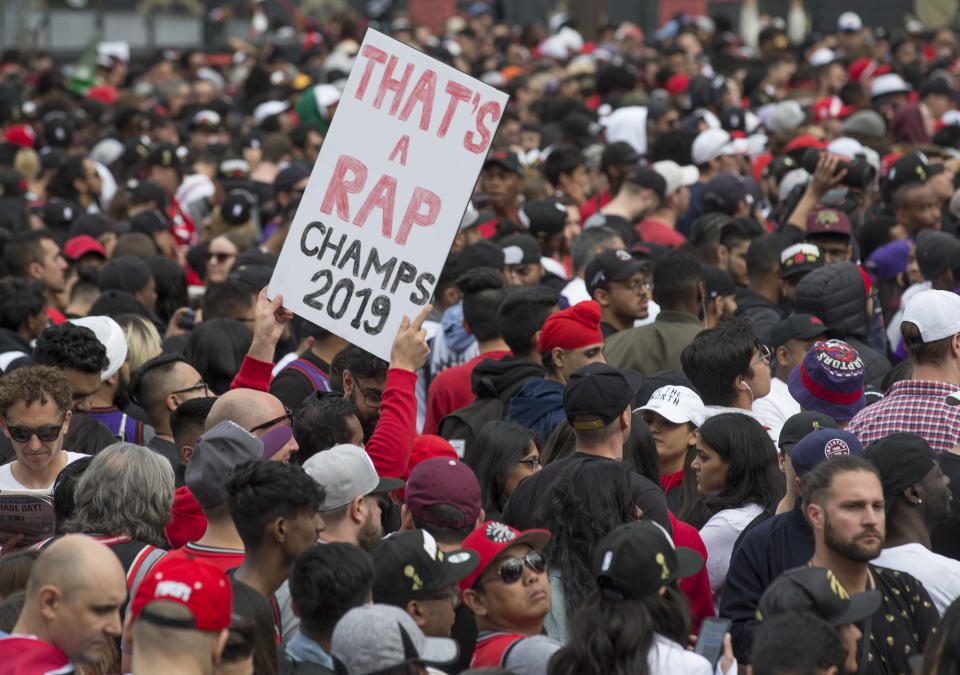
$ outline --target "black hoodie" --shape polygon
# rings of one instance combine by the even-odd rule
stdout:
[[[28,341],[17,332],[9,329],[0,329],[0,372],[8,372],[14,368],[25,364],[29,361],[32,350]]]
[[[477,399],[496,397],[501,398],[504,404],[513,396],[528,379],[535,377],[545,377],[545,371],[542,365],[528,360],[519,359],[512,355],[508,355],[498,359],[487,358],[476,365],[471,374],[471,389]]]

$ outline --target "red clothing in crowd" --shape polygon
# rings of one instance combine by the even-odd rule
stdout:
[[[584,222],[591,216],[605,206],[611,201],[611,196],[609,190],[604,190],[600,195],[596,195],[579,207],[581,218]]]
[[[0,640],[0,674],[17,675],[21,674],[42,675],[56,675],[74,672],[74,668],[66,654],[56,647],[33,636],[11,635]]]
[[[498,360],[512,352],[508,350],[496,350],[478,355],[466,363],[446,369],[436,376],[430,384],[427,396],[427,409],[422,433],[429,434],[436,434],[438,426],[445,415],[460,409],[472,403],[475,398],[471,388],[471,375],[475,366],[483,360],[487,358]]]
[[[655,243],[670,247],[679,247],[686,241],[685,237],[680,233],[661,221],[653,219],[646,219],[635,225],[634,228],[641,241]]]
[[[703,619],[715,616],[712,594],[706,566],[697,574],[679,581],[679,585],[689,601],[692,623],[695,632],[698,632]],[[706,563],[707,557],[707,551],[697,529],[687,523],[678,520],[672,512],[668,511],[672,530],[672,536],[675,546],[691,548],[699,553]]]
[[[170,522],[166,526],[164,531],[171,548],[177,548],[191,541],[198,540],[204,535],[207,525],[207,521],[199,504],[185,485],[176,489]]]
[[[192,541],[181,547],[169,551],[162,560],[177,559],[195,559],[209,564],[225,572],[238,567],[243,563],[245,551],[201,545]]]

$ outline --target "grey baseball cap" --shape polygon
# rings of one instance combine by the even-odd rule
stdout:
[[[445,665],[453,662],[459,656],[459,647],[453,639],[426,637],[408,613],[399,607],[381,604],[365,604],[350,610],[336,623],[331,640],[331,652],[346,668],[351,675],[366,675],[409,664]]]
[[[224,488],[226,480],[237,466],[249,460],[262,460],[264,445],[261,440],[233,421],[225,420],[215,426],[198,438],[192,455],[185,471],[185,484],[202,508],[212,508],[226,503],[227,497]]]
[[[320,512],[333,510],[344,506],[357,497],[387,492],[401,488],[406,484],[400,479],[379,477],[372,462],[364,449],[353,444],[342,444],[315,454],[304,463],[303,470],[325,489],[325,497],[319,508]]]

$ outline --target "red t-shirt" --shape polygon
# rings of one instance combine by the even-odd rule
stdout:
[[[58,648],[48,643],[31,636],[17,635],[11,635],[0,640],[0,675],[57,675],[69,673],[73,673],[74,669],[68,657]]]
[[[427,409],[423,429],[423,434],[436,434],[438,426],[443,417],[472,403],[475,398],[471,388],[471,377],[472,371],[477,364],[487,358],[498,360],[511,353],[509,350],[496,350],[478,355],[466,363],[446,369],[435,377],[429,387],[427,397]]]
[[[162,560],[173,559],[187,559],[191,558],[211,565],[225,572],[238,567],[244,562],[244,551],[240,550],[223,548],[201,545],[192,541],[179,548],[168,551]]]
[[[647,219],[635,225],[634,228],[641,241],[655,243],[670,247],[680,247],[686,240],[684,236],[666,224],[660,221],[651,219]]]
[[[609,190],[604,190],[600,195],[596,195],[579,207],[581,218],[584,222],[591,216],[605,206],[611,201],[611,196]]]

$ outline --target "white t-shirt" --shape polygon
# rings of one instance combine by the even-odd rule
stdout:
[[[716,670],[711,669],[709,661],[702,656],[686,649],[682,646],[664,636],[655,633],[652,645],[647,655],[648,668],[652,675],[670,675],[674,674],[695,675],[716,675],[732,675],[738,671],[738,665],[735,659],[725,674],[721,667],[721,661],[717,662]]]
[[[743,530],[762,510],[761,506],[753,503],[734,509],[726,509],[714,514],[700,530],[700,534],[707,551],[707,561],[706,566],[716,612],[718,616],[721,595],[727,574],[734,544]]]
[[[0,467],[0,490],[18,490],[49,491],[52,487],[53,483],[44,489],[32,489],[23,485],[13,477],[11,468],[13,463],[12,461]],[[64,451],[67,457],[67,465],[87,455],[83,453]]]
[[[775,445],[779,451],[779,445],[778,441],[783,424],[790,417],[801,412],[800,404],[791,396],[787,383],[776,377],[771,379],[770,392],[765,396],[754,401],[752,407],[755,417],[766,427],[770,427],[769,435],[774,438]]]
[[[883,549],[879,557],[870,562],[876,565],[911,574],[921,582],[933,600],[939,613],[943,615],[949,605],[960,596],[960,561],[937,554],[917,542]]]

